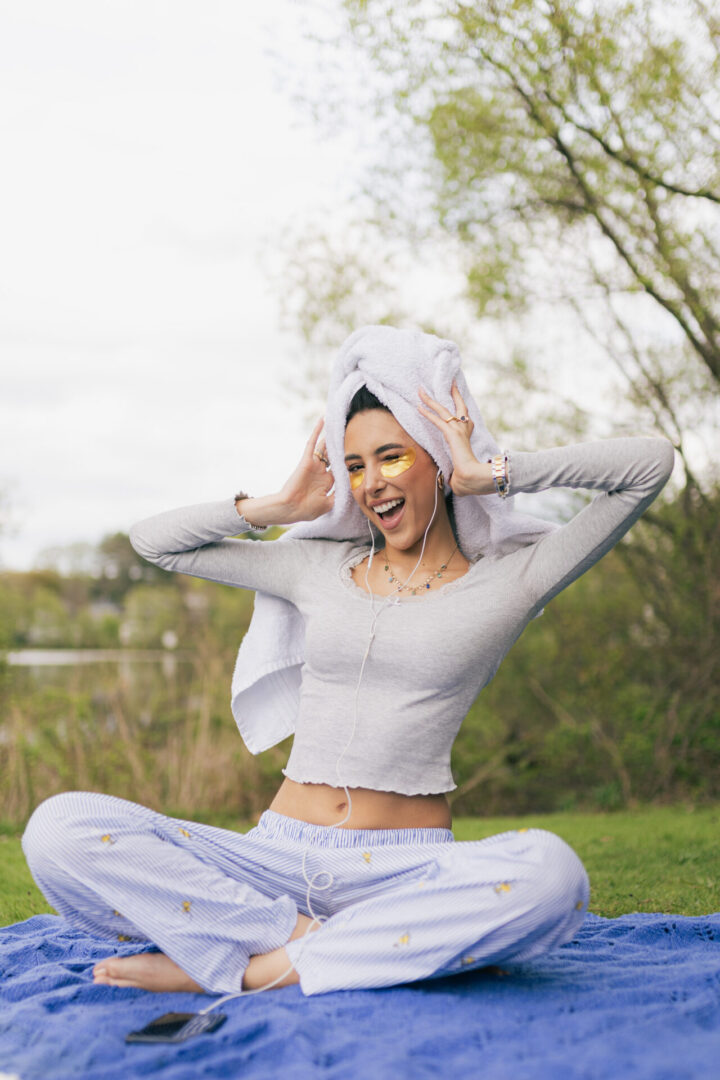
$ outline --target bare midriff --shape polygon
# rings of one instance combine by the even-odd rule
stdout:
[[[349,788],[353,812],[343,827],[359,829],[451,828],[451,813],[447,798],[444,794],[421,795],[408,795],[362,788]],[[329,785],[313,783],[298,783],[286,777],[271,804],[270,809],[280,814],[313,824],[324,826],[336,825],[347,814],[348,806],[345,790]]]

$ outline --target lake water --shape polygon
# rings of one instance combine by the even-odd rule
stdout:
[[[7,662],[14,666],[61,666],[105,662],[163,662],[169,659],[179,659],[178,654],[164,650],[100,649],[23,649],[7,653]]]
[[[179,665],[187,662],[191,655],[184,651],[116,649],[34,649],[30,648],[7,652],[6,657],[8,665],[15,668],[26,669],[31,676],[41,677],[44,683],[52,674],[52,669],[75,669],[89,665],[101,665],[105,671],[114,668],[118,675],[128,677],[137,670],[138,665],[158,665],[164,679],[171,679],[176,676]]]

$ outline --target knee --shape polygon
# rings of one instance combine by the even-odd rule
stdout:
[[[581,860],[573,849],[556,834],[542,830],[533,830],[536,847],[535,886],[549,902],[557,904],[558,908],[581,911],[586,910],[589,899],[589,879]]]
[[[21,844],[26,860],[30,866],[58,856],[67,842],[72,839],[75,824],[87,815],[87,808],[84,804],[90,793],[80,792],[65,792],[49,797],[39,804],[28,821],[21,839]]]

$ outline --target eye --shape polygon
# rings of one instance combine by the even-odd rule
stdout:
[[[409,469],[414,464],[416,457],[415,449],[411,447],[406,450],[389,456],[383,459],[381,466],[381,474],[387,478],[393,478],[400,475]]]
[[[352,473],[358,470],[360,470],[364,469],[364,465],[349,465],[348,468],[348,472]]]

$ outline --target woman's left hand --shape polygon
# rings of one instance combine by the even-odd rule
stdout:
[[[420,386],[418,393],[425,405],[418,406],[419,411],[439,429],[448,443],[453,463],[452,475],[447,480],[454,495],[485,494],[493,492],[492,471],[490,464],[481,464],[474,455],[470,441],[474,426],[458,388],[453,380],[451,392],[455,408],[455,415],[434,399]],[[453,415],[467,419],[452,419]]]

